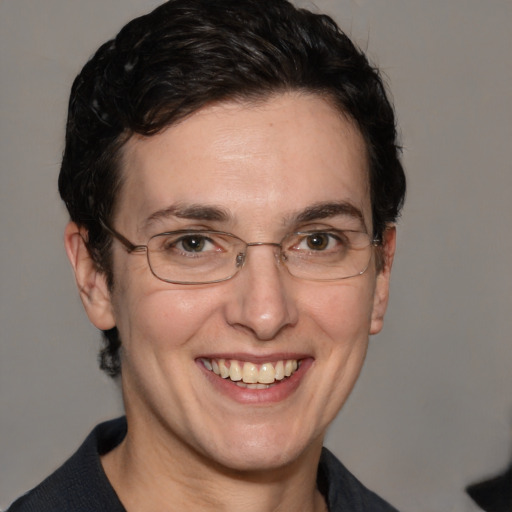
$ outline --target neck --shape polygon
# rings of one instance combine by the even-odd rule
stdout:
[[[246,512],[259,512],[300,510],[304,512],[327,512],[324,500],[316,487],[316,473],[322,445],[321,441],[291,462],[284,466],[260,471],[239,471],[221,466],[206,459],[189,447],[179,445],[168,438],[164,440],[154,433],[147,433],[129,423],[130,427],[126,437],[121,444],[102,458],[102,464],[109,479],[127,512],[142,512],[158,510],[164,512],[192,510],[223,512],[239,510]]]

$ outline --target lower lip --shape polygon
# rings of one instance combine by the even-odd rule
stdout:
[[[239,386],[228,378],[224,379],[213,372],[205,368],[201,361],[196,362],[206,377],[215,389],[237,402],[247,404],[268,404],[280,402],[285,400],[293,394],[300,384],[303,378],[314,361],[310,358],[302,360],[299,368],[289,377],[275,383],[268,388],[262,389],[252,389]]]

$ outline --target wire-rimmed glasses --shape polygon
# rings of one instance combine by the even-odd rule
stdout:
[[[293,232],[285,235],[279,243],[269,242],[246,242],[234,234],[221,231],[192,229],[171,231],[157,234],[151,237],[145,245],[137,245],[101,221],[102,226],[131,253],[145,252],[150,269],[154,276],[161,280],[169,283],[185,285],[217,283],[231,279],[242,269],[247,258],[248,247],[269,245],[275,248],[277,261],[283,264],[291,275],[303,279],[315,281],[330,281],[346,279],[363,274],[367,269],[371,260],[373,247],[379,245],[380,241],[372,238],[365,232],[352,230],[320,229]]]

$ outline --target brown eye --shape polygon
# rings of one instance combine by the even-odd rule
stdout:
[[[187,252],[200,252],[204,249],[206,240],[204,236],[193,235],[189,235],[181,238],[177,243]]]
[[[307,236],[306,239],[307,247],[312,250],[322,250],[326,249],[329,245],[329,235],[325,233],[314,233]]]

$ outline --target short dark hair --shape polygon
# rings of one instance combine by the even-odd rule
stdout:
[[[87,246],[98,268],[105,273],[110,287],[114,286],[110,249],[111,237],[101,226],[100,219],[108,224],[115,212],[117,195],[122,185],[121,148],[133,134],[151,136],[209,104],[229,100],[260,100],[285,91],[300,91],[321,95],[355,122],[366,142],[370,165],[369,177],[374,235],[379,238],[388,224],[395,221],[400,212],[405,197],[405,178],[401,163],[393,108],[388,99],[380,74],[330,17],[297,8],[285,0],[170,0],[150,13],[129,22],[114,39],[102,45],[74,81],[70,97],[65,149],[59,179],[59,190],[73,221],[88,231]],[[106,343],[100,354],[100,367],[113,376],[120,372],[119,337],[116,327],[104,333]]]

